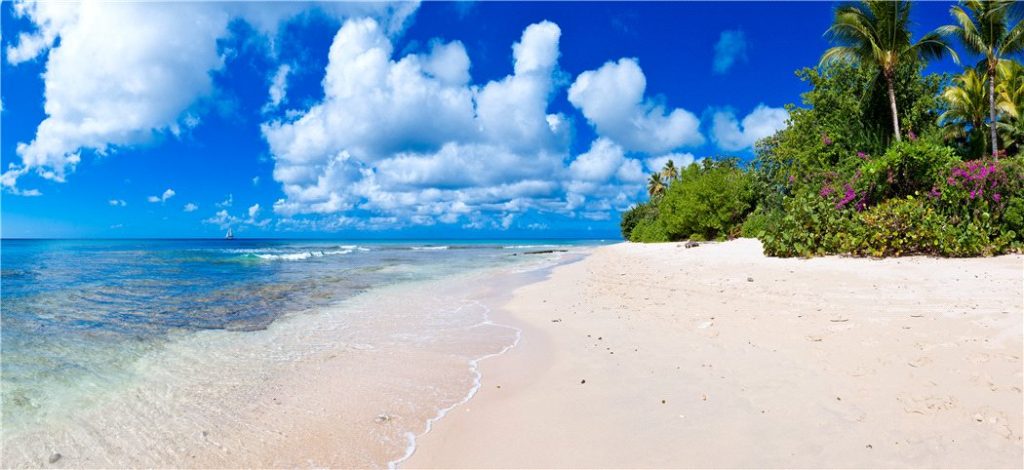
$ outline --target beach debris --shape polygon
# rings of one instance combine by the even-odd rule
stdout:
[[[375,418],[374,421],[379,424],[383,424],[388,422],[393,418],[386,413],[382,413]]]
[[[806,338],[811,341],[814,342],[820,342],[824,339],[820,336],[812,335],[808,335]]]
[[[54,453],[49,456],[48,462],[51,464],[55,463],[61,459],[62,455],[59,453]]]
[[[873,449],[873,446],[871,444],[867,444],[865,447],[868,449]]]
[[[752,282],[755,280],[751,277],[748,277],[747,280],[747,282]]]
[[[563,321],[560,318],[558,319],[552,319],[551,322],[553,323],[557,323]]]
[[[846,322],[849,320],[845,318],[838,318],[836,319],[830,319],[830,322],[838,322],[836,323]]]
[[[666,400],[662,399],[664,400],[661,400],[661,404],[666,404]]]
[[[699,247],[700,245],[698,242],[690,240],[691,241],[687,241],[684,245],[684,247],[688,249],[691,248]]]
[[[586,382],[585,378],[584,380],[583,378],[580,383],[583,384],[587,383]]]
[[[702,398],[701,396],[702,401],[707,401],[708,397],[707,393],[702,393]]]
[[[925,315],[919,314],[911,314],[910,317],[915,318],[921,318]]]

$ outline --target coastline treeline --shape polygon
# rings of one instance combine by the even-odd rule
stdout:
[[[647,182],[650,199],[621,214],[622,237],[637,242],[726,239],[743,236],[760,238],[768,256],[810,256],[832,254],[867,256],[933,255],[942,256],[983,256],[1023,250],[1024,246],[1024,68],[1015,59],[1024,48],[1024,26],[1018,21],[1015,1],[963,1],[950,9],[951,22],[915,40],[909,29],[912,5],[907,1],[867,1],[839,6],[827,35],[834,46],[823,53],[819,65],[796,72],[811,90],[802,95],[803,106],[788,105],[790,117],[787,127],[757,143],[753,160],[745,165],[735,158],[705,159],[680,169],[670,162]],[[922,74],[931,60],[953,60],[965,66],[961,74]]]

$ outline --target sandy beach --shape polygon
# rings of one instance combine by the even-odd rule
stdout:
[[[831,257],[805,260],[764,258],[757,240],[738,240],[686,249],[680,244],[618,244],[597,248],[584,260],[554,268],[547,280],[516,289],[504,307],[491,313],[493,319],[522,329],[520,343],[508,353],[480,362],[481,389],[471,401],[455,408],[418,441],[417,450],[403,468],[620,467],[1022,467],[1022,313],[1024,309],[1024,258],[1018,255],[978,259],[905,258],[880,260]]]

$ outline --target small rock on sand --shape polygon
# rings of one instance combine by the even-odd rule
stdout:
[[[50,464],[56,463],[58,461],[63,457],[60,453],[54,453],[50,455],[48,460]]]
[[[700,244],[698,242],[694,241],[687,241],[684,245],[685,248],[691,248],[698,247]]]

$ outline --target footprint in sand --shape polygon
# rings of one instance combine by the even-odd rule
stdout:
[[[932,358],[925,356],[923,356],[916,359],[910,361],[909,360],[907,364],[912,367],[917,368],[923,367],[933,362]]]
[[[903,405],[906,413],[913,414],[932,415],[941,412],[953,409],[958,407],[958,403],[955,397],[949,396],[917,396],[908,397],[896,397]]]

